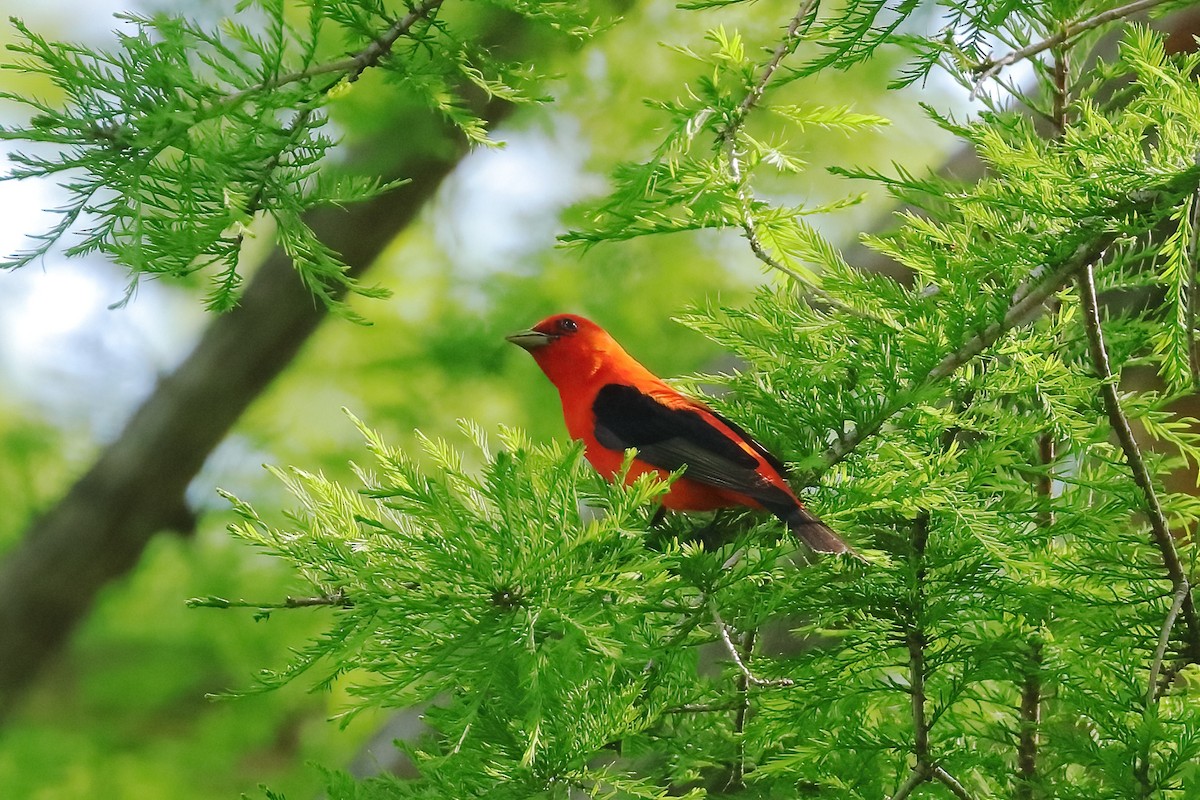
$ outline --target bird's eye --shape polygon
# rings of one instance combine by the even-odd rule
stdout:
[[[558,329],[564,334],[570,334],[578,331],[579,326],[577,322],[570,318],[562,318],[557,325]]]

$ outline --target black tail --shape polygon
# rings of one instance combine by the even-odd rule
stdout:
[[[788,509],[771,510],[785,522],[791,531],[814,551],[825,553],[846,554],[862,560],[861,556],[819,519],[800,504]]]

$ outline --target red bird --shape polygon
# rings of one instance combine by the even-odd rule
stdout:
[[[569,436],[585,443],[585,457],[605,479],[612,481],[623,464],[625,449],[635,448],[637,452],[626,481],[651,471],[663,476],[686,467],[663,498],[663,506],[672,510],[701,511],[733,506],[765,509],[785,522],[790,530],[817,552],[855,553],[828,527],[804,508],[784,479],[785,465],[741,428],[698,401],[683,396],[636,361],[602,327],[578,315],[561,314],[546,318],[531,329],[507,336],[507,340],[527,350],[559,392]]]

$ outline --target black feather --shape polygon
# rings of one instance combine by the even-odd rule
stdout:
[[[653,466],[673,472],[685,466],[687,479],[719,488],[732,490],[753,499],[786,523],[791,531],[815,551],[858,555],[830,529],[787,492],[771,484],[758,473],[761,462],[693,409],[669,407],[633,386],[608,383],[599,390],[593,404],[596,440],[603,446],[618,451],[636,447],[639,459]],[[783,463],[737,425],[714,412],[710,412],[766,462],[783,475]]]
[[[608,384],[600,389],[593,404],[596,440],[604,446],[619,451],[636,447],[640,460],[670,472],[685,466],[688,479],[712,486],[742,493],[768,506],[772,504],[790,506],[794,503],[785,491],[768,483],[757,471],[761,462],[694,410],[671,408],[634,387],[620,384]],[[781,463],[740,428],[726,422],[739,437],[766,461],[774,466]]]

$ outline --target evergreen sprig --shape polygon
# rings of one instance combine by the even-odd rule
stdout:
[[[713,47],[708,53],[680,50],[713,71],[697,79],[686,102],[655,103],[670,118],[665,139],[647,163],[623,165],[615,174],[616,190],[595,212],[591,226],[561,236],[564,243],[589,247],[604,241],[619,241],[647,235],[709,229],[740,228],[767,266],[814,284],[820,269],[830,267],[840,258],[804,217],[839,209],[860,200],[859,196],[806,207],[775,207],[757,199],[750,188],[752,173],[764,166],[784,174],[800,172],[806,166],[779,134],[769,139],[746,130],[747,114],[759,105],[796,132],[812,127],[848,133],[888,124],[884,118],[843,107],[762,102],[764,92],[775,77],[784,57],[793,50],[813,21],[816,3],[801,3],[782,42],[764,67],[748,54],[740,36],[716,27],[705,38]]]
[[[15,59],[3,67],[44,77],[62,96],[56,101],[5,92],[0,96],[29,108],[32,115],[26,125],[0,128],[0,138],[34,145],[9,157],[14,165],[4,179],[53,178],[68,194],[53,228],[33,236],[34,245],[0,265],[12,269],[42,258],[60,241],[75,236],[63,251],[70,256],[99,253],[129,269],[133,288],[141,277],[208,275],[207,306],[220,311],[236,304],[242,279],[243,239],[267,217],[306,285],[328,306],[348,314],[339,299],[347,290],[379,297],[380,292],[356,283],[338,254],[318,241],[303,215],[311,208],[360,201],[397,188],[401,181],[338,174],[330,156],[337,143],[328,131],[326,110],[368,69],[379,70],[403,84],[476,143],[487,142],[486,126],[463,99],[466,85],[510,102],[530,102],[528,69],[497,60],[442,19],[443,0],[420,0],[399,14],[383,4],[361,0],[310,0],[295,8],[281,0],[257,0],[240,4],[237,14],[209,29],[180,14],[121,15],[116,47],[102,51],[51,40],[13,19],[20,41],[8,46]],[[510,2],[499,5],[586,36],[580,8]],[[340,38],[351,54],[332,58],[330,42]]]
[[[287,607],[327,605],[337,609],[330,631],[297,653],[290,666],[260,674],[257,689],[270,689],[306,673],[320,687],[346,674],[357,706],[404,706],[438,699],[428,717],[449,743],[413,752],[434,787],[517,797],[561,782],[599,793],[618,790],[639,797],[661,797],[662,789],[617,769],[592,767],[594,757],[615,743],[650,730],[673,708],[704,700],[710,690],[694,683],[695,642],[713,639],[707,602],[737,602],[764,618],[774,612],[767,597],[746,607],[747,577],[771,575],[775,549],[750,553],[743,565],[724,572],[693,547],[675,542],[658,551],[645,546],[651,502],[666,490],[668,482],[642,477],[629,488],[610,486],[582,467],[580,450],[533,445],[515,431],[501,431],[496,448],[476,426],[463,426],[484,464],[478,472],[464,468],[462,453],[444,441],[425,441],[426,469],[358,423],[374,459],[373,468],[358,470],[364,487],[357,492],[300,469],[274,472],[303,503],[286,528],[269,525],[246,504],[231,498],[243,522],[232,528],[239,537],[293,563],[317,596],[332,601],[278,604]],[[234,604],[209,597],[193,604],[226,607]]]

